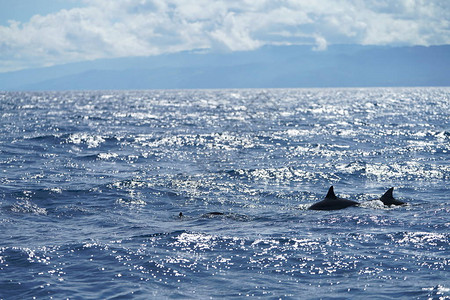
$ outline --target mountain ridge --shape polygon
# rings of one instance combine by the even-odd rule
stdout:
[[[160,89],[233,88],[272,88],[329,87],[414,86],[450,86],[450,45],[424,47],[424,46],[401,47],[346,45],[333,45],[324,51],[316,51],[307,46],[265,46],[253,51],[247,51],[223,53],[201,53],[190,51],[146,57],[133,57],[109,59],[102,59],[43,68],[0,73],[0,90],[8,91],[33,90],[39,91],[48,90]]]

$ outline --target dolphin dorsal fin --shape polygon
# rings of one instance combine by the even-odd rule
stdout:
[[[393,189],[395,188],[391,187],[393,188],[388,189],[385,193],[381,198],[393,198]]]
[[[335,198],[337,198],[334,192],[334,189],[332,185],[329,189],[327,194],[325,198],[337,199]]]

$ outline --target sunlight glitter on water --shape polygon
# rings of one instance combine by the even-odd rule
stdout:
[[[449,296],[446,280],[449,269],[448,183],[450,168],[448,163],[450,94],[448,88],[403,88],[395,89],[227,90],[34,93],[0,93],[0,167],[0,236],[3,243],[0,249],[0,298],[80,298],[105,299],[117,297],[190,298],[238,298],[246,295],[263,298],[326,298],[332,295],[338,298],[436,298]],[[323,199],[332,184],[338,196],[361,202],[359,206],[336,211],[309,211],[310,205]],[[404,206],[388,207],[377,200],[389,187],[395,187],[395,198],[408,203]]]

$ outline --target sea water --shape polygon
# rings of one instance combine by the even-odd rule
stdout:
[[[277,298],[288,299],[398,298],[409,299],[450,299],[450,213],[449,197],[450,167],[450,88],[371,88],[363,89],[175,90],[135,91],[0,92],[0,299],[165,299]],[[360,206],[334,211],[311,211],[306,208],[323,199],[332,184],[338,196],[360,202]],[[385,207],[378,199],[389,187],[394,187],[394,197],[408,204],[400,207]]]

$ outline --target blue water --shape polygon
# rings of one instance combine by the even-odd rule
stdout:
[[[371,89],[315,89],[86,92],[0,93],[0,299],[138,299],[159,298],[184,299],[227,298],[340,299],[357,298],[450,299],[450,209],[449,200],[450,164],[450,88],[375,88]],[[360,202],[360,206],[334,211],[309,211],[308,206],[323,199],[330,185],[334,185],[337,195]],[[391,186],[395,187],[394,196],[409,205],[390,208],[376,200]],[[209,212],[220,212],[224,215],[203,215]]]

